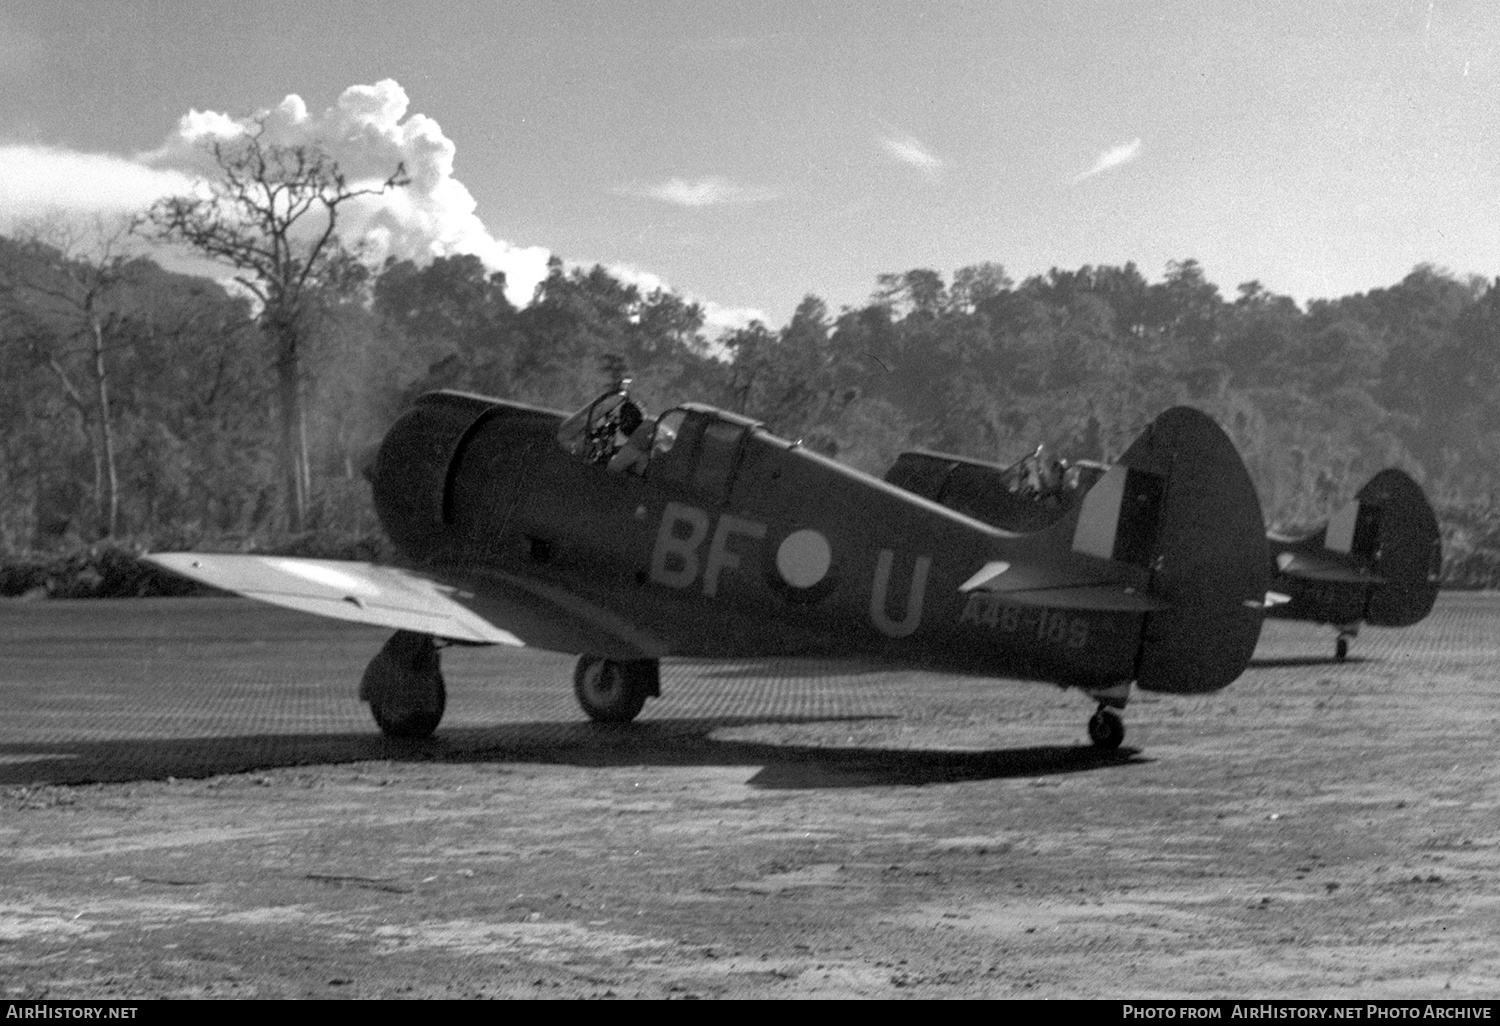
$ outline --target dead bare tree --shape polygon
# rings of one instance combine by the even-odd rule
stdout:
[[[281,145],[265,139],[265,120],[258,120],[241,136],[214,139],[205,145],[217,167],[217,177],[207,182],[204,194],[167,197],[152,205],[139,227],[163,241],[181,242],[237,270],[234,280],[254,295],[260,306],[258,322],[272,349],[277,388],[288,530],[298,533],[305,528],[311,487],[306,430],[303,371],[311,298],[321,289],[335,286],[345,276],[351,255],[336,233],[340,209],[351,200],[410,184],[403,164],[398,163],[392,174],[377,186],[353,187],[335,160],[315,145]]]

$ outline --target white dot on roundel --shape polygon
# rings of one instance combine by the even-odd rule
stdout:
[[[813,529],[801,529],[787,536],[779,546],[776,558],[777,570],[787,583],[798,588],[809,588],[825,578],[831,564],[831,549],[826,538]]]

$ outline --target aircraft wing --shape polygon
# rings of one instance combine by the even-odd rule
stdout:
[[[337,619],[415,632],[460,642],[539,647],[559,652],[596,654],[619,658],[653,657],[664,653],[665,645],[608,611],[559,589],[498,574],[472,575],[457,571],[420,571],[362,562],[251,555],[173,553],[145,556],[148,561],[190,579],[274,605]]]
[[[483,616],[458,599],[463,589],[426,575],[394,567],[358,562],[251,555],[172,553],[145,556],[147,561],[190,579],[275,605],[332,618],[411,631],[464,642],[523,645],[522,639]]]

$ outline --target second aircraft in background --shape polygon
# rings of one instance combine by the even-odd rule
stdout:
[[[1392,467],[1376,474],[1324,524],[1297,537],[1267,533],[1267,557],[1271,578],[1266,597],[1266,616],[1330,625],[1336,630],[1335,657],[1342,661],[1362,624],[1401,628],[1421,621],[1434,605],[1443,558],[1437,519],[1422,489],[1406,473]],[[995,526],[1011,530],[1038,530],[1068,513],[1106,476],[1107,465],[1090,461],[1068,463],[1048,457],[1043,448],[1010,467],[939,453],[919,451],[903,452],[884,477],[886,481]]]

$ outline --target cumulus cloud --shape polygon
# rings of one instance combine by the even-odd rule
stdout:
[[[455,145],[431,117],[409,113],[409,97],[396,81],[349,87],[327,110],[312,112],[298,95],[289,95],[274,107],[248,116],[193,110],[183,116],[170,136],[156,149],[126,157],[31,146],[0,146],[0,232],[21,222],[57,213],[138,213],[162,196],[192,193],[219,170],[207,145],[216,140],[230,142],[253,130],[262,130],[264,142],[280,145],[316,145],[337,162],[352,187],[380,186],[401,163],[410,179],[408,186],[358,198],[340,208],[340,232],[346,241],[364,243],[368,255],[378,262],[388,256],[424,262],[438,256],[476,254],[489,269],[505,271],[508,297],[520,307],[531,302],[536,285],[546,277],[549,249],[515,245],[493,235],[477,215],[475,198],[454,175]],[[740,186],[722,177],[712,177],[693,182],[675,179],[637,194],[692,206],[772,199],[774,192]],[[725,307],[686,295],[704,307],[709,330],[737,327],[762,316],[759,311]],[[676,291],[654,273],[606,264],[611,273],[646,290],[657,288]]]
[[[919,140],[909,135],[887,134],[877,138],[879,142],[888,155],[900,162],[916,168],[932,179],[939,176],[945,163]]]
[[[618,194],[648,198],[688,207],[703,207],[717,205],[762,202],[777,198],[776,190],[739,185],[722,176],[709,176],[696,181],[674,178],[657,185],[633,185],[617,187],[614,191]]]
[[[729,330],[734,330],[748,327],[754,321],[768,323],[769,319],[763,310],[752,307],[732,307],[710,301],[699,300],[704,310],[706,327],[710,335]]]
[[[1142,146],[1142,140],[1137,138],[1108,149],[1099,155],[1092,167],[1075,177],[1074,182],[1080,182],[1095,175],[1133,161],[1140,153]]]
[[[20,223],[58,212],[107,215],[138,213],[160,196],[191,190],[195,181],[190,176],[174,170],[149,167],[138,161],[102,154],[79,153],[55,148],[21,145],[0,146],[0,228],[10,230]]]
[[[215,140],[232,140],[260,126],[264,142],[275,145],[316,145],[337,162],[353,187],[378,186],[402,164],[411,180],[406,187],[360,198],[340,209],[340,230],[346,240],[363,242],[374,259],[394,258],[424,261],[439,256],[474,254],[491,269],[506,272],[508,298],[524,306],[545,274],[550,252],[542,247],[520,247],[492,235],[476,213],[477,201],[454,175],[455,146],[435,120],[419,113],[408,116],[409,98],[397,81],[387,79],[375,84],[350,86],[327,110],[311,113],[300,96],[290,95],[273,108],[248,118],[195,110],[182,117],[174,134],[160,148],[139,156],[149,166],[211,176],[216,168],[206,145]]]
[[[605,264],[604,268],[615,278],[623,283],[636,286],[644,295],[658,289],[675,293],[687,302],[697,304],[703,309],[706,333],[711,336],[724,331],[747,327],[752,321],[759,320],[765,322],[767,318],[764,312],[756,308],[727,306],[675,289],[659,275],[628,264]]]

